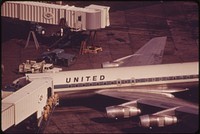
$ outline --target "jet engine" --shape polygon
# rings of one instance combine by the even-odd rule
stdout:
[[[130,106],[124,106],[116,105],[118,106],[114,106],[106,107],[107,117],[110,118],[117,118],[115,119],[120,118],[127,118],[138,115],[141,113],[141,110],[136,107]]]
[[[170,125],[176,124],[178,121],[177,117],[173,116],[168,116],[164,115],[166,116],[151,115],[142,115],[144,116],[140,116],[140,125],[144,127],[151,127],[155,126],[158,127],[162,127]]]
[[[117,67],[120,65],[118,62],[105,62],[103,63],[102,64],[102,68],[106,68]]]

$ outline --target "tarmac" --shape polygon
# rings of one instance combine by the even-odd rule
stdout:
[[[104,2],[103,4],[111,7],[110,12],[110,26],[104,29],[98,30],[95,44],[102,47],[103,51],[96,54],[89,54],[79,55],[79,49],[75,48],[65,48],[65,51],[77,55],[77,60],[75,64],[69,67],[63,67],[63,71],[71,70],[86,69],[101,68],[101,63],[114,60],[134,53],[135,52],[152,38],[162,36],[167,36],[167,42],[164,53],[163,60],[163,64],[168,63],[173,63],[199,61],[199,19],[198,6],[196,2],[182,1],[178,2],[172,1],[168,2],[164,1],[150,2],[142,2],[136,1],[130,2]],[[193,132],[192,125],[185,127],[183,124],[170,127],[151,129],[141,128],[137,126],[136,118],[116,121],[105,119],[105,107],[111,105],[120,104],[126,101],[97,95],[87,97],[78,99],[68,99],[60,100],[60,105],[55,109],[43,131],[45,133],[130,133],[162,133],[167,132],[171,133],[188,132]],[[35,59],[43,52],[47,50],[47,45],[40,43],[40,47],[37,51],[32,40],[29,45],[25,50],[24,48],[28,34],[25,25],[21,24],[15,24],[19,27],[8,26],[3,21],[2,26],[2,62],[4,69],[2,72],[2,88],[23,75],[17,73],[18,65],[28,59]],[[22,124],[12,128],[7,133],[24,132],[36,132],[34,129],[22,129],[23,123]],[[81,1],[72,3],[76,6],[82,5]],[[51,25],[46,27],[51,29]],[[11,32],[13,34],[7,34]]]

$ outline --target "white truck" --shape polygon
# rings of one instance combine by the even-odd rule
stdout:
[[[47,64],[45,61],[37,62],[33,60],[26,60],[26,62],[19,65],[19,73],[37,73],[52,72],[50,73],[62,71],[62,68],[54,68],[53,64]]]

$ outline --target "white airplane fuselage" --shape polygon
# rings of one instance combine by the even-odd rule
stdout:
[[[81,91],[93,89],[118,88],[117,87],[140,86],[156,85],[165,84],[189,83],[198,83],[199,75],[198,62],[189,62],[187,63],[182,63],[166,64],[154,65],[138,66],[128,67],[110,68],[96,69],[84,70],[66,71],[55,73],[48,73],[30,74],[26,74],[26,79],[30,81],[37,79],[45,78],[49,77],[53,79],[53,88],[54,86],[53,92],[60,92]]]

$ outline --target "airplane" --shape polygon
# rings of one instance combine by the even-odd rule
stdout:
[[[136,52],[134,54],[123,57],[115,60],[111,62],[107,61],[107,62],[102,63],[102,67],[104,68],[113,67],[120,67],[131,66],[148,65],[161,64],[165,46],[166,44],[167,37],[163,36],[165,37],[156,37],[152,39],[148,42]]]
[[[117,66],[119,67],[95,69],[82,70],[66,71],[55,73],[30,74],[26,74],[26,80],[31,81],[38,79],[53,78],[53,92],[58,93],[60,97],[70,97],[74,95],[85,93],[90,93],[93,91],[98,94],[123,99],[129,101],[129,102],[114,106],[110,106],[106,108],[107,117],[116,119],[121,118],[128,118],[136,116],[139,116],[139,122],[140,126],[145,127],[163,127],[176,124],[182,120],[185,115],[191,115],[198,116],[199,107],[197,105],[175,97],[172,93],[180,92],[185,91],[192,85],[198,85],[199,71],[198,66],[198,62],[179,63],[163,64],[159,64],[155,65],[155,63],[160,63],[162,60],[163,50],[167,37],[156,37],[148,42],[148,43],[137,52],[136,51],[139,60],[138,64],[143,64],[137,66],[121,67],[120,65],[124,66],[128,60],[128,62],[133,62],[128,58],[124,58],[123,63]],[[153,113],[149,113],[142,108],[146,106],[156,107],[162,109],[157,112]],[[156,56],[151,56],[149,51],[157,49],[153,46],[160,46],[156,44],[164,45],[159,47],[157,51]],[[146,49],[145,51],[141,51],[148,47],[146,45],[154,49]],[[146,58],[143,63],[142,57]],[[150,59],[151,60],[147,60],[149,56]],[[146,61],[150,61],[145,64]],[[146,53],[148,56],[145,56]]]

